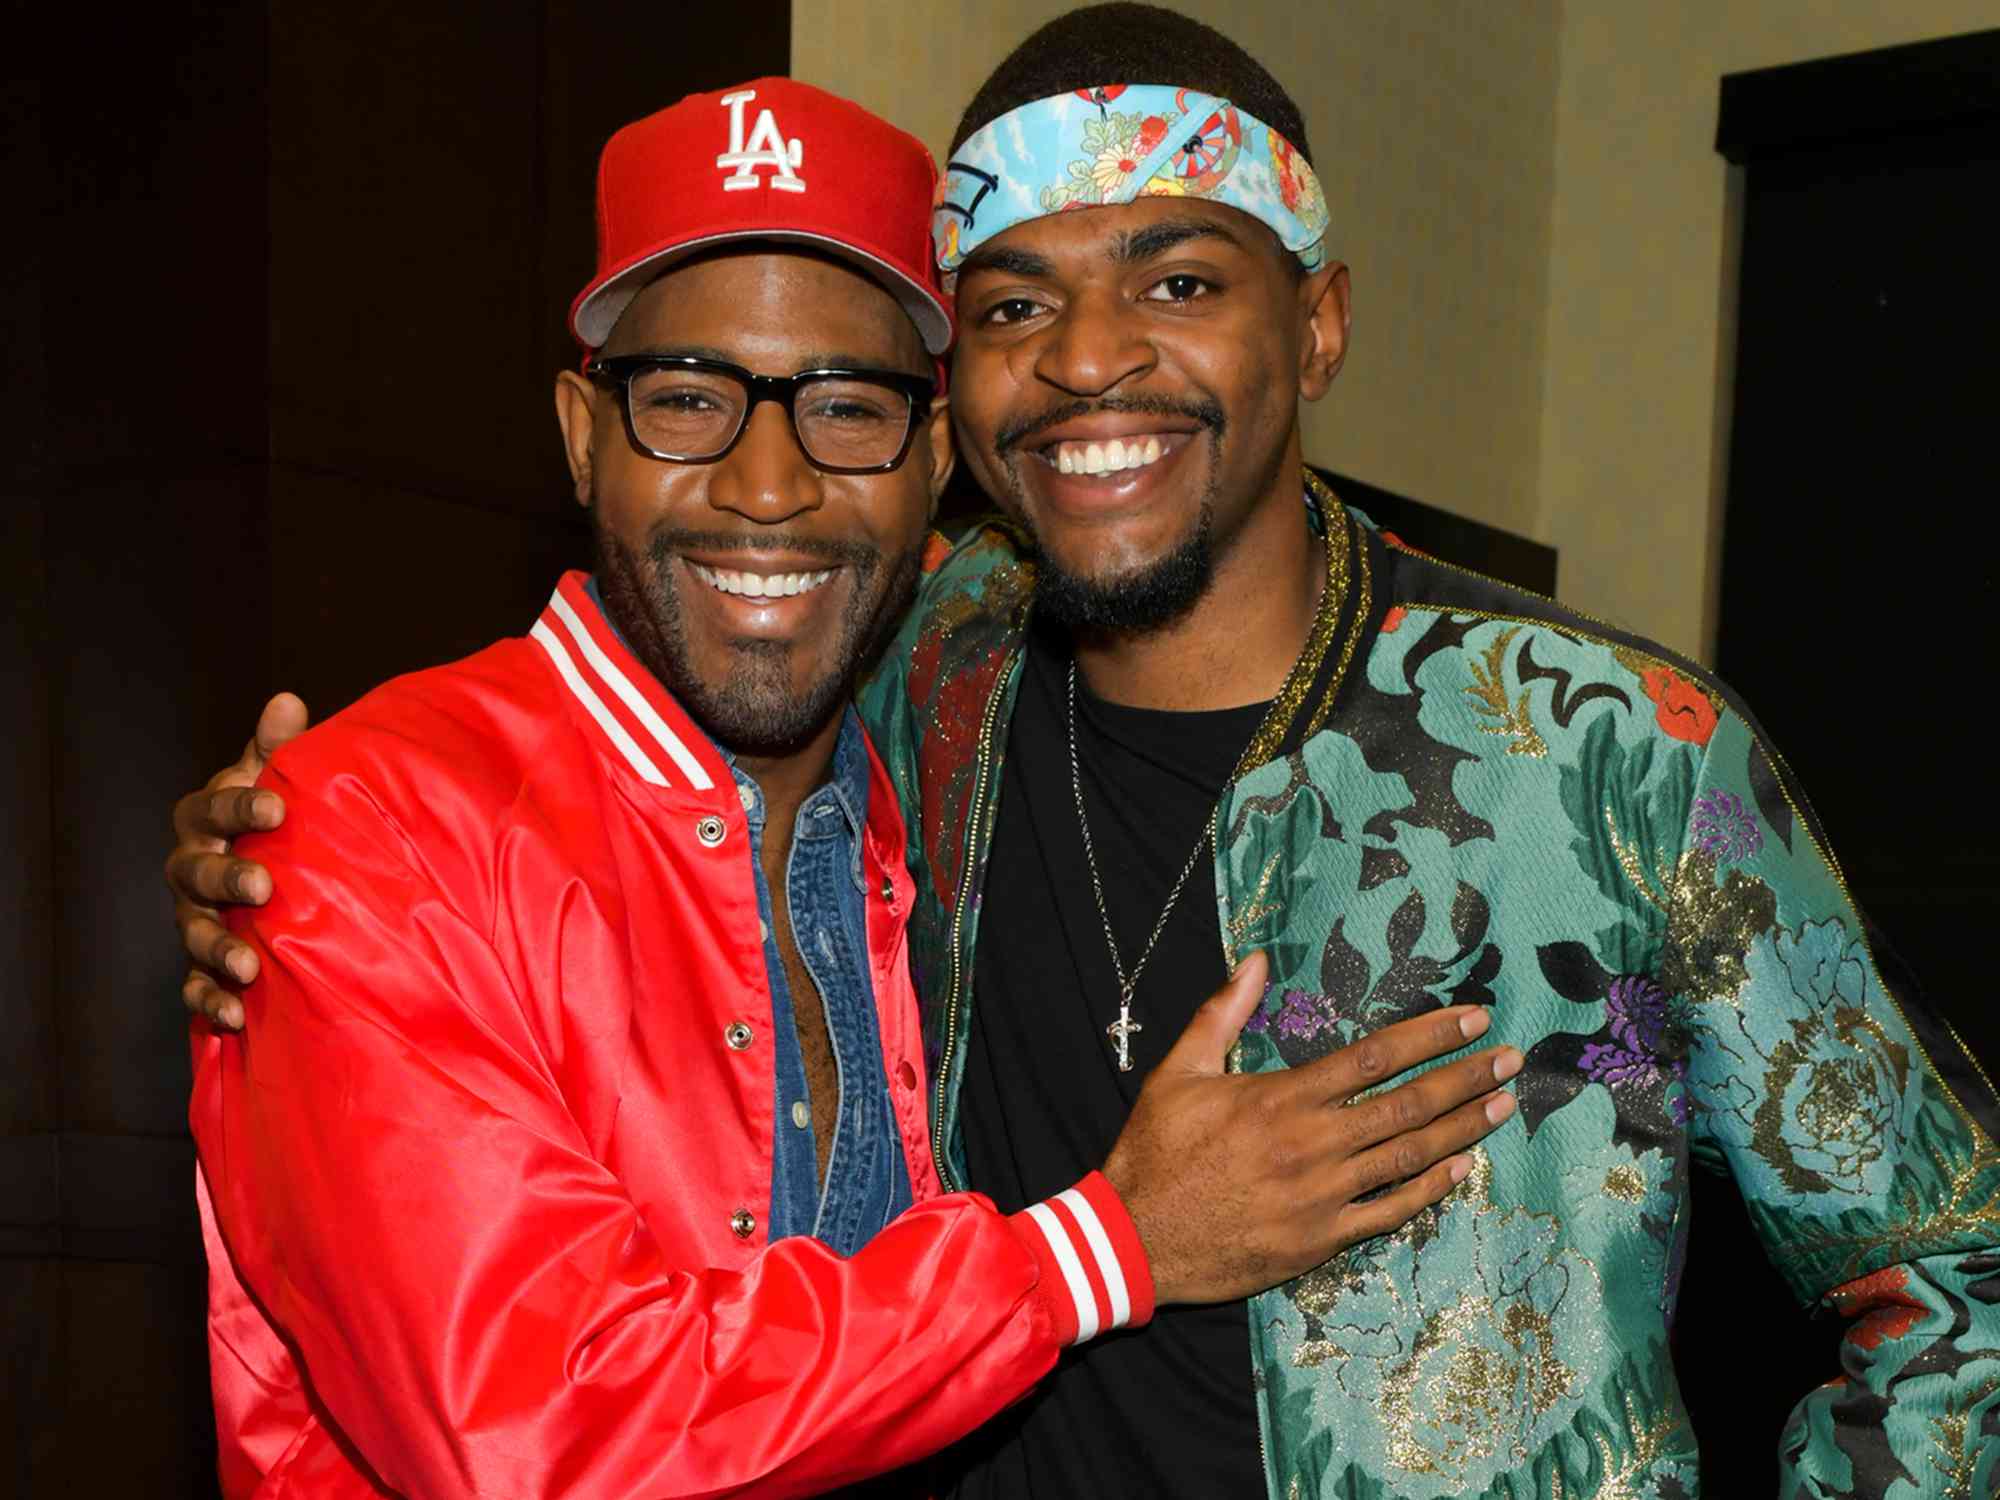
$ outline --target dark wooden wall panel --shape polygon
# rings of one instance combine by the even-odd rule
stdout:
[[[284,467],[271,476],[273,610],[269,624],[276,652],[272,681],[298,691],[317,712],[348,703],[388,675],[458,659],[504,635],[523,635],[538,616],[562,567],[588,565],[589,542],[584,513],[560,491],[542,493],[543,515],[525,515],[433,493],[389,489],[369,481]],[[551,455],[560,455],[551,415],[537,431]]]
[[[172,1000],[182,968],[161,925],[167,902],[157,878],[167,808],[176,792],[196,783],[224,746],[206,747],[216,725],[253,715],[261,673],[260,630],[248,631],[253,680],[216,670],[218,655],[240,656],[219,629],[207,632],[173,619],[191,597],[227,600],[253,622],[265,609],[269,590],[256,559],[264,498],[261,470],[217,462],[119,483],[93,478],[49,514],[46,543],[53,561],[49,624],[65,655],[52,723],[61,754],[55,761],[53,804],[70,812],[50,862],[59,921],[50,931],[60,1010],[64,1130],[182,1137],[187,1084],[183,1026]]]
[[[49,682],[45,636],[46,567],[41,496],[47,481],[49,394],[39,269],[48,247],[34,236],[13,235],[0,268],[0,326],[8,330],[11,357],[0,361],[0,502],[8,521],[0,531],[0,716],[11,750],[0,765],[0,832],[8,898],[0,903],[0,1328],[0,1494],[31,1495],[31,1443],[52,1408],[59,1324],[57,1127],[59,1103],[50,948],[46,939],[51,909],[48,876],[52,831],[48,802],[52,742],[46,732]],[[0,175],[19,200],[45,211],[51,190],[39,81],[21,71],[18,52],[0,58]]]
[[[71,32],[53,57],[32,117],[47,121],[48,213],[40,243],[52,451],[69,481],[129,463],[168,472],[200,453],[262,451],[262,329],[265,274],[262,7],[247,0],[164,3],[119,8],[115,17],[84,8],[46,23]],[[117,45],[105,45],[104,28],[115,29]]]
[[[0,829],[20,896],[0,909],[0,1413],[0,1495],[212,1495],[213,1445],[186,1110],[187,1048],[160,870],[169,801],[237,751],[267,693],[290,685],[325,715],[388,676],[459,655],[529,624],[561,568],[584,561],[587,535],[564,474],[549,395],[554,370],[575,360],[562,318],[592,264],[594,156],[611,128],[693,91],[785,69],[790,45],[787,0],[749,0],[711,18],[633,0],[282,6],[259,0],[165,0],[149,7],[48,12],[39,48],[0,48],[0,173],[42,210],[10,249],[27,274],[0,276],[10,358],[0,362],[0,503],[8,506],[0,629],[0,706],[16,748],[0,781]]]
[[[385,485],[504,497],[539,513],[546,507],[545,367],[539,355],[542,210],[539,200],[541,33],[539,6],[523,2],[449,7],[382,0],[353,6],[276,6],[271,14],[271,447],[276,461],[367,476]]]
[[[85,1497],[214,1495],[213,1438],[206,1384],[202,1274],[198,1266],[167,1267],[131,1261],[100,1264],[73,1258],[60,1263],[52,1283],[60,1303],[64,1358],[51,1369],[53,1396],[67,1420],[35,1431],[33,1439],[34,1487],[20,1492],[27,1496],[81,1500]]]

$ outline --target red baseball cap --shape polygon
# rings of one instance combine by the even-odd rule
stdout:
[[[951,314],[938,286],[928,233],[938,173],[924,144],[850,101],[788,78],[766,77],[717,92],[694,95],[618,130],[601,153],[597,198],[597,273],[570,308],[570,330],[585,347],[598,348],[635,295],[678,260],[709,247],[740,240],[768,240],[812,246],[847,260],[890,292],[914,321],[930,354],[941,355],[952,341]]]

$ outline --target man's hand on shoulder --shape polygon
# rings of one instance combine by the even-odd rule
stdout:
[[[1373,1097],[1360,1096],[1416,1066],[1458,1050],[1488,1030],[1489,1018],[1479,1006],[1456,1006],[1398,1023],[1302,1067],[1263,1075],[1226,1074],[1225,1057],[1262,995],[1269,969],[1260,953],[1251,956],[1201,1009],[1150,1077],[1103,1170],[1134,1220],[1150,1264],[1158,1302],[1210,1302],[1245,1297],[1303,1273],[1357,1242],[1394,1230],[1451,1191],[1471,1166],[1464,1152],[1512,1115],[1515,1101],[1497,1087],[1520,1071],[1523,1055],[1512,1047],[1493,1048],[1447,1064]]]
[[[221,920],[220,905],[261,905],[271,897],[272,878],[264,866],[232,855],[231,842],[241,835],[276,828],[285,819],[284,801],[276,794],[253,786],[276,750],[306,730],[309,718],[303,701],[289,693],[280,693],[266,702],[253,735],[238,759],[177,802],[172,815],[176,842],[165,863],[166,880],[175,897],[174,920],[193,965],[181,989],[186,1009],[224,1030],[240,1029],[243,1018],[241,1002],[232,986],[244,986],[257,978],[259,960],[251,946],[229,935]]]

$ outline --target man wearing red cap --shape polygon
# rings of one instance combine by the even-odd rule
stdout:
[[[814,1493],[903,1464],[959,1437],[1023,1394],[1069,1345],[1148,1320],[1155,1302],[1240,1298],[1403,1221],[1463,1179],[1512,1053],[1459,1060],[1352,1109],[1327,1109],[1484,1031],[1478,1007],[1448,1008],[1278,1079],[1224,1077],[1223,1055],[1260,993],[1261,961],[1247,961],[1159,1069],[1104,1166],[1012,1215],[939,1184],[930,1139],[905,927],[915,900],[895,791],[849,703],[858,668],[903,614],[951,456],[933,367],[952,335],[926,242],[935,173],[922,146],[843,100],[768,78],[682,103],[621,131],[605,149],[599,186],[599,272],[571,310],[589,357],[555,389],[568,461],[597,538],[596,573],[563,577],[527,636],[385,686],[280,752],[265,775],[290,815],[244,851],[283,867],[284,885],[234,925],[258,964],[237,1035],[198,1035],[192,1116],[210,1271],[211,1355],[227,1493],[571,1495]]]

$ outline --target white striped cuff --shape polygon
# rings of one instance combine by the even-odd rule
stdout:
[[[1043,1269],[1037,1294],[1048,1313],[1059,1344],[1075,1345],[1112,1329],[1141,1326],[1152,1317],[1154,1287],[1137,1231],[1116,1192],[1100,1173],[1093,1172],[1072,1188],[1031,1206],[1011,1220]]]

